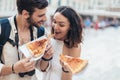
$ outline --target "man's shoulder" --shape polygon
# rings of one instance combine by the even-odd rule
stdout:
[[[9,18],[4,18],[0,20],[0,36],[1,34],[6,32],[6,30],[9,31],[7,30],[11,30],[11,29],[10,25],[11,27],[10,23],[10,19],[9,21],[10,16]]]
[[[5,23],[10,22],[10,20],[13,20],[14,16],[9,17],[0,19],[0,24],[4,24]]]
[[[8,18],[3,18],[5,19],[0,19],[0,24],[3,24],[8,22]]]

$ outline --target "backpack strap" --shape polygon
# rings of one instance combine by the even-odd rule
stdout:
[[[10,24],[8,19],[2,19],[4,20],[0,20],[0,24],[1,24],[0,28],[1,28],[0,41],[0,61],[3,63],[1,59],[2,51],[4,45],[8,40],[14,47],[16,45],[13,40],[9,39],[11,28]],[[44,28],[45,27],[41,27],[37,29],[37,37],[43,36],[45,31]]]
[[[43,36],[45,32],[45,30],[43,26],[42,26],[38,28],[37,31],[37,37]]]
[[[1,27],[0,25],[1,30],[0,39],[0,61],[2,62],[1,58],[2,52],[3,47],[5,43],[6,43],[9,38],[10,33],[11,29],[11,27],[8,19],[4,19],[0,21]]]

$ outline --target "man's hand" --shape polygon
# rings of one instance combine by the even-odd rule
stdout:
[[[27,72],[31,71],[35,69],[35,61],[32,60],[31,62],[31,56],[30,58],[26,58],[21,60],[16,63],[15,63],[13,68],[15,73],[20,73]]]

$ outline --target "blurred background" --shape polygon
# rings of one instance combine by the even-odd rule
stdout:
[[[54,12],[58,6],[65,5],[70,6],[76,10],[81,16],[83,19],[83,43],[81,44],[82,46],[81,58],[83,59],[87,59],[89,61],[87,67],[81,72],[75,75],[74,74],[73,80],[120,80],[120,75],[119,77],[120,71],[120,35],[119,37],[120,31],[120,0],[47,0],[49,1],[49,5],[47,14],[48,20],[45,25],[45,26],[49,31],[51,24],[51,18]],[[9,17],[16,14],[17,13],[16,8],[16,0],[0,0],[0,19],[4,18]],[[41,73],[37,72],[37,77],[38,75],[39,80],[41,80]]]
[[[96,29],[101,28],[112,26],[114,27],[118,27],[120,25],[119,20],[120,22],[120,0],[47,0],[49,1],[48,14],[47,13],[48,19],[52,16],[52,15],[57,7],[63,5],[71,6],[73,8],[81,15],[84,21],[84,27],[87,28],[91,28],[91,27]],[[16,8],[16,0],[0,0],[0,18],[3,18],[11,16],[17,13]]]

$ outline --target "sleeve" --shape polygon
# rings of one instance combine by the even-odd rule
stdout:
[[[40,61],[41,59],[37,61],[36,64],[37,69],[41,71],[40,67],[39,64],[40,66]],[[50,70],[51,66],[51,61],[49,61],[49,65],[46,70],[45,72],[48,72]]]

